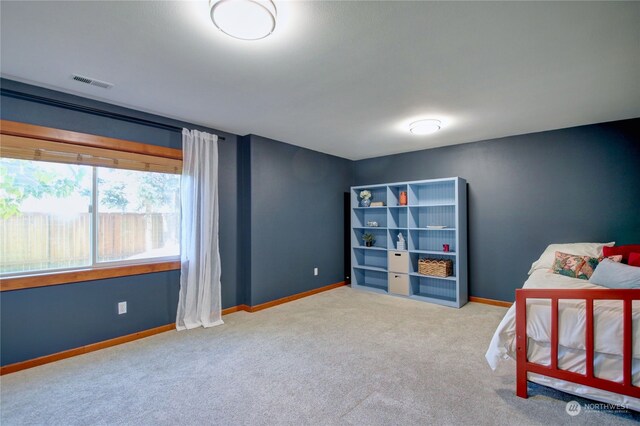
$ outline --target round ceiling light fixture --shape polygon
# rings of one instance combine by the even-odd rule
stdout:
[[[425,135],[432,134],[436,132],[441,129],[442,124],[440,120],[434,119],[425,119],[416,121],[410,124],[409,129],[412,134],[419,135]]]
[[[269,36],[274,30],[276,26],[276,19],[277,13],[275,4],[270,0],[210,0],[209,4],[210,8],[210,16],[215,26],[224,33],[232,37],[243,40],[258,40]]]

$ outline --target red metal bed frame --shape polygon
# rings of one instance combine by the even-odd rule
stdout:
[[[517,289],[516,294],[516,356],[517,360],[516,389],[517,397],[528,398],[527,385],[527,373],[530,372],[628,396],[640,399],[640,387],[632,385],[632,345],[633,341],[632,324],[632,300],[640,300],[640,290],[628,289],[589,289],[585,290],[569,289]],[[623,300],[623,383],[594,377],[594,316],[593,312],[594,300]],[[558,300],[586,300],[586,334],[585,338],[586,356],[586,365],[585,374],[558,369]],[[529,362],[527,358],[526,305],[526,299],[551,299],[551,365],[546,365]]]

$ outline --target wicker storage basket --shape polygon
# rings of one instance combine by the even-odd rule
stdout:
[[[439,259],[432,259],[425,258],[419,259],[418,266],[418,270],[419,274],[426,275],[441,277],[447,277],[453,275],[453,263],[451,260]]]

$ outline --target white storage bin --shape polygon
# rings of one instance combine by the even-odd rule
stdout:
[[[409,269],[408,253],[399,251],[388,251],[388,270],[391,272],[408,273]]]
[[[409,282],[408,275],[404,274],[393,273],[389,273],[388,278],[389,293],[401,295],[409,296]]]

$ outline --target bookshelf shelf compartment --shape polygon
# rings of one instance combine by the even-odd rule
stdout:
[[[407,253],[409,270],[399,274],[409,283],[409,295],[393,295],[460,308],[468,301],[467,286],[467,184],[463,178],[451,178],[351,187],[352,284],[356,288],[388,294],[388,251],[399,251]],[[418,260],[424,257],[452,260],[454,275],[444,278],[418,274]],[[361,207],[359,194],[364,188],[372,192],[372,201],[385,201],[386,207]],[[362,240],[363,233],[372,233],[375,238],[375,245],[367,248]],[[400,194],[406,190],[408,198],[408,206],[399,206]],[[397,243],[399,233],[403,234],[405,241],[404,250],[398,250]],[[377,222],[378,227],[366,226],[371,221]],[[433,229],[426,226],[445,226],[445,229]],[[444,245],[448,245],[450,252],[443,251]]]
[[[405,251],[407,250],[406,241],[408,237],[408,233],[406,229],[390,229],[388,234],[389,238],[388,237],[389,244],[388,248],[391,250],[396,250]],[[398,240],[398,236],[401,232],[405,241],[405,245],[404,249],[398,249],[397,244]]]
[[[455,302],[457,297],[456,280],[446,280],[435,277],[412,275],[410,284],[411,296],[423,297],[450,302]]]
[[[430,254],[426,254],[415,252],[410,252],[409,258],[410,264],[410,273],[415,274],[419,276],[425,276],[418,273],[419,267],[419,259],[423,258],[436,259],[440,259],[449,260],[453,262],[453,267],[454,275],[445,278],[437,277],[433,277],[436,278],[454,280],[456,280],[455,273],[456,269],[456,257],[447,256],[443,255]]]
[[[382,249],[386,249],[388,244],[387,241],[388,241],[387,236],[388,236],[386,228],[374,227],[367,228],[359,227],[354,227],[352,230],[352,238],[356,240],[351,244],[356,247],[366,247],[365,243],[362,238],[364,234],[372,234],[374,237],[374,242],[371,248],[378,247]]]
[[[390,207],[407,207],[405,206],[400,206],[400,192],[405,192],[409,189],[406,184],[395,184],[388,186],[387,197],[387,205]]]
[[[358,210],[370,210],[381,209],[385,209],[388,207],[386,206],[371,206],[369,207],[356,207],[353,209]]]
[[[364,266],[354,266],[355,269],[359,269],[366,270],[382,272],[387,272],[386,268],[377,267],[362,265]]]
[[[370,289],[386,293],[388,288],[387,277],[388,273],[384,270],[375,270],[360,268],[353,268],[353,278],[352,285],[366,289]]]
[[[408,226],[408,208],[399,208],[389,208],[388,219],[389,228],[400,229],[406,229]]]
[[[448,205],[450,206],[416,207],[409,207],[409,228],[428,229],[427,226],[445,226],[445,229],[455,229],[456,221],[456,209],[455,205]]]
[[[367,208],[357,208],[353,209],[352,218],[352,227],[365,227],[369,228],[368,222],[375,222],[379,225],[376,227],[386,228],[387,224],[387,217],[388,215],[386,207],[377,208],[375,207],[371,207]]]
[[[355,249],[366,250],[372,250],[387,251],[387,248],[374,246],[368,247],[363,245],[361,246],[356,246],[352,247]]]
[[[443,256],[443,258],[450,258],[445,256],[455,256],[458,254],[455,252],[451,251],[447,252],[441,251],[418,250],[411,250],[411,253],[416,253],[420,254],[429,255]]]
[[[426,275],[421,274],[414,272],[412,272],[408,275],[415,277],[422,278],[427,278],[435,280],[455,281],[458,279],[454,276],[442,277]]]
[[[361,227],[355,227],[353,228],[362,229],[374,229],[372,230],[381,229],[388,229],[385,227],[379,227],[367,226],[363,226]]]
[[[453,252],[460,251],[457,246],[458,240],[457,232],[445,230],[429,230],[427,233],[420,229],[411,229],[409,232],[409,251],[443,251],[445,243],[449,245],[449,250]]]
[[[441,229],[433,228],[423,228],[411,227],[413,228],[408,228],[409,230],[414,231],[456,231],[456,229],[454,228],[439,228]]]
[[[368,269],[386,271],[387,269],[387,255],[385,250],[368,250],[354,249],[354,252],[356,263],[354,263],[354,267]]]

